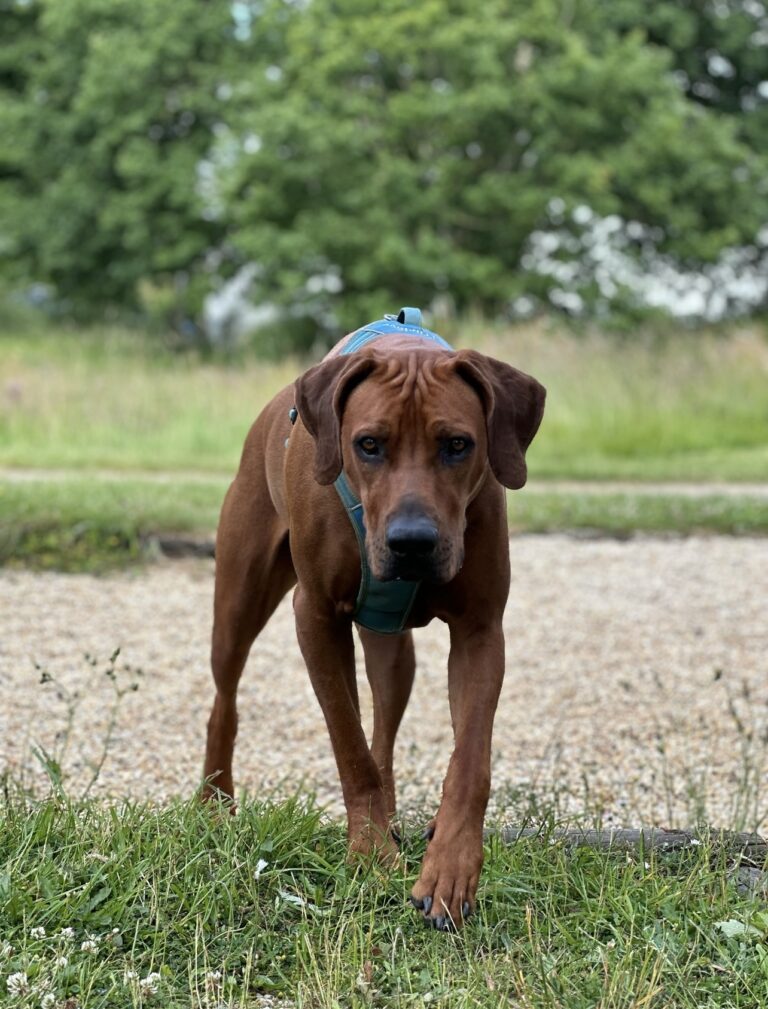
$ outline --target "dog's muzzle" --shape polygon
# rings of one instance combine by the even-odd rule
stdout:
[[[407,510],[395,514],[387,524],[384,539],[386,547],[382,580],[441,580],[440,571],[443,551],[441,547],[439,530],[433,519],[423,512]]]
[[[434,523],[426,516],[406,516],[394,518],[389,524],[386,531],[386,545],[399,561],[412,562],[423,560],[430,557],[434,552],[439,538],[438,530]]]

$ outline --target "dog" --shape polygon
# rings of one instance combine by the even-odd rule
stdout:
[[[393,744],[411,690],[415,666],[411,629],[439,618],[449,626],[448,690],[455,743],[412,901],[434,929],[456,928],[473,912],[483,857],[483,821],[489,795],[492,726],[505,668],[502,617],[509,591],[510,571],[505,488],[520,489],[527,479],[525,454],[542,421],[546,391],[532,376],[473,350],[455,350],[423,325],[418,309],[405,309],[346,336],[319,362],[267,404],[247,435],[238,472],[224,500],[218,531],[211,663],[216,694],[208,725],[204,797],[233,798],[232,758],[237,726],[236,689],[251,646],[284,595],[292,588],[298,641],[329,731],[346,807],[350,852],[396,859],[398,850],[391,826],[395,812]],[[370,747],[361,724],[354,663],[353,623],[357,623],[374,704],[374,726]]]

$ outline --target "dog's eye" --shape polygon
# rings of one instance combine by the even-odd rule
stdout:
[[[368,436],[359,439],[358,444],[364,454],[370,456],[374,456],[379,454],[379,446],[377,440],[372,437]]]
[[[473,441],[468,438],[460,436],[448,437],[442,442],[441,452],[444,462],[449,463],[460,462],[467,458],[470,454],[474,445]]]
[[[448,454],[452,456],[460,456],[467,452],[469,445],[467,439],[460,437],[450,438],[447,445]]]

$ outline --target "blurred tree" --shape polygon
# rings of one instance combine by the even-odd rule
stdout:
[[[599,310],[624,281],[596,278],[614,248],[595,249],[595,221],[610,235],[623,228],[621,254],[695,271],[718,260],[723,250],[749,244],[768,217],[768,130],[763,75],[768,30],[759,0],[614,0],[485,0],[233,0],[0,0],[0,215],[0,255],[17,276],[47,281],[74,308],[134,304],[148,287],[169,312],[195,311],[213,269],[225,276],[250,269],[256,301],[279,304],[313,335],[319,326],[336,331],[403,302],[426,303],[442,295],[460,310],[506,311],[517,296],[533,294],[568,308],[568,297]]]
[[[74,310],[137,304],[139,282],[148,279],[183,289],[208,249],[220,243],[225,225],[208,212],[198,192],[197,166],[211,143],[212,131],[222,116],[221,90],[229,87],[233,24],[228,5],[187,0],[0,0],[0,134],[4,138],[0,155],[0,254],[15,275],[47,281]]]
[[[651,44],[668,49],[672,55],[677,82],[686,95],[706,106],[739,116],[740,129],[749,135],[757,119],[766,127],[768,104],[760,96],[760,85],[764,83],[768,74],[768,8],[759,0],[680,0],[649,5],[641,0],[614,0],[614,3],[595,6],[595,13],[605,26],[624,32],[642,29]]]
[[[647,43],[647,21],[672,17],[676,4],[634,5],[634,15],[610,18],[604,4],[583,0],[564,6],[555,0],[424,0],[314,0],[308,5],[262,0],[239,8],[252,11],[253,57],[242,104],[231,118],[219,174],[225,184],[231,240],[243,256],[263,264],[262,290],[296,305],[296,291],[312,285],[323,293],[322,278],[330,272],[343,283],[343,296],[335,299],[347,325],[398,301],[423,304],[446,291],[460,308],[503,309],[517,292],[544,292],[552,279],[524,274],[521,265],[530,233],[549,224],[553,198],[560,218],[579,205],[643,224],[642,241],[686,264],[713,261],[724,247],[752,241],[759,224],[767,219],[766,159],[739,136],[739,117],[689,100],[672,73],[676,56],[670,48]]]

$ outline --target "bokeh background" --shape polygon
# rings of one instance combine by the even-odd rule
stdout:
[[[470,3],[337,0],[196,3],[192,0],[3,0],[0,49],[2,253],[6,280],[59,318],[91,319],[107,312],[175,328],[181,341],[224,345],[247,332],[260,347],[275,340],[277,352],[326,340],[401,301],[432,307],[442,317],[474,311],[488,318],[516,319],[557,311],[578,319],[632,322],[667,314],[690,323],[748,316],[765,308],[768,204],[768,15],[759,0],[600,3],[596,0]],[[252,303],[251,312],[232,318],[226,307],[241,294]]]
[[[1,0],[0,66],[0,557],[46,566],[91,567],[141,556],[152,536],[211,529],[249,423],[268,398],[343,334],[406,303],[423,307],[428,323],[457,345],[474,345],[531,371],[550,389],[546,422],[531,451],[532,495],[518,498],[516,527],[752,531],[766,528],[761,497],[712,497],[716,481],[761,482],[768,476],[768,13],[758,0],[503,2],[352,0],[198,2],[177,0]],[[669,497],[668,480],[706,483],[700,495]],[[651,481],[640,507],[621,481]],[[562,480],[609,481],[598,500],[593,483],[574,493]],[[176,473],[174,487],[145,479],[153,471]]]

